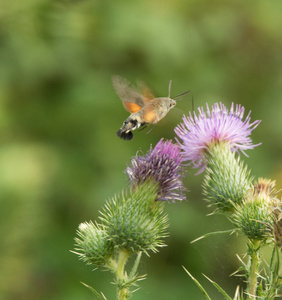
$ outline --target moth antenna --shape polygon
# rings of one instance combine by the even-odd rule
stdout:
[[[192,110],[194,113],[194,102],[193,93],[192,96]]]
[[[190,90],[187,91],[172,98],[174,99],[174,100],[179,97],[184,95],[190,92]]]
[[[168,98],[170,98],[171,92],[171,86],[172,80],[170,80],[169,83],[168,96]]]

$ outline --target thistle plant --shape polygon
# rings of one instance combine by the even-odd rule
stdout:
[[[138,267],[142,253],[157,252],[159,248],[165,246],[164,240],[168,233],[168,217],[164,211],[165,203],[185,200],[185,189],[183,185],[184,167],[191,166],[198,169],[197,174],[204,172],[204,177],[202,185],[204,198],[212,209],[213,214],[219,213],[225,215],[234,227],[231,231],[243,234],[247,239],[246,255],[239,259],[242,265],[234,274],[245,277],[246,289],[236,288],[234,300],[270,300],[276,298],[281,283],[280,268],[280,254],[282,247],[282,200],[278,199],[274,181],[262,178],[255,180],[247,166],[240,158],[241,153],[247,155],[245,151],[253,149],[260,144],[252,144],[251,132],[260,124],[258,120],[251,122],[250,111],[244,119],[244,106],[232,104],[229,110],[221,103],[215,103],[212,107],[206,106],[206,113],[202,107],[195,112],[183,117],[183,122],[175,128],[176,144],[162,139],[145,154],[139,153],[131,159],[125,170],[130,186],[108,201],[100,213],[99,222],[87,222],[80,224],[77,232],[75,253],[86,263],[111,271],[114,275],[114,281],[117,291],[117,299],[123,300],[131,297],[133,292],[132,287],[137,285],[138,281],[144,279],[144,275],[138,275]],[[261,251],[263,247],[273,247],[272,256],[266,267],[262,267],[263,256]],[[209,280],[227,300],[233,300],[216,282]],[[200,283],[185,269],[201,290],[206,299],[211,299]],[[135,261],[129,273],[127,264],[129,256],[135,256]],[[105,295],[85,284],[100,299],[106,299]]]
[[[250,122],[250,111],[244,120],[244,106],[232,104],[229,111],[222,103],[215,103],[210,110],[208,104],[206,113],[202,107],[198,109],[199,114],[193,113],[183,117],[183,122],[174,129],[178,137],[177,140],[181,148],[184,161],[195,168],[199,168],[198,174],[204,171],[203,193],[210,206],[214,208],[214,213],[224,214],[235,226],[234,231],[243,233],[247,238],[247,255],[250,260],[246,263],[242,261],[242,267],[237,271],[243,271],[247,285],[245,293],[247,299],[273,299],[276,295],[280,284],[279,267],[279,255],[275,249],[281,244],[282,205],[275,197],[274,182],[266,179],[259,179],[256,183],[247,167],[240,159],[239,152],[246,155],[245,151],[261,144],[254,145],[250,136],[252,131],[259,125],[260,121]],[[261,259],[261,247],[271,244],[274,248],[268,272],[264,273],[260,267]],[[199,282],[186,270],[208,299],[210,298]],[[223,294],[226,299],[231,299],[218,284],[211,281],[218,290]],[[233,299],[245,299],[237,291]]]
[[[182,178],[183,174],[181,153],[178,145],[162,139],[155,147],[150,149],[147,154],[134,156],[125,171],[128,176],[130,183],[130,187],[106,202],[105,206],[100,215],[100,223],[86,222],[79,225],[78,236],[75,240],[76,244],[75,252],[81,260],[96,267],[106,269],[112,272],[115,278],[114,282],[117,290],[117,300],[129,299],[132,294],[132,287],[137,285],[138,281],[144,279],[144,275],[138,276],[137,271],[142,253],[149,255],[150,251],[157,252],[159,248],[165,246],[164,239],[168,234],[168,218],[164,211],[164,205],[165,201],[185,200]],[[125,269],[128,258],[133,255],[137,256],[129,274]],[[96,291],[93,287],[86,285],[100,299],[106,299],[105,295]]]

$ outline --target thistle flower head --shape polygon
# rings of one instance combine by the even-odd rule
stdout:
[[[152,147],[145,155],[133,157],[129,166],[127,167],[126,172],[134,188],[146,182],[151,180],[159,184],[158,200],[184,200],[185,198],[184,193],[183,195],[184,187],[182,181],[182,158],[179,145],[174,144],[170,141],[164,141],[161,139],[153,150]]]
[[[238,104],[234,109],[234,102],[231,106],[230,111],[221,103],[215,103],[210,111],[208,104],[207,105],[207,112],[204,112],[203,107],[198,108],[199,113],[198,117],[195,112],[193,113],[183,117],[183,122],[175,128],[175,132],[182,142],[180,146],[183,151],[183,159],[193,164],[195,168],[200,168],[200,172],[204,170],[206,166],[206,161],[205,154],[207,150],[215,144],[222,143],[228,143],[229,145],[230,151],[240,151],[246,155],[244,151],[250,149],[251,149],[260,144],[253,145],[250,135],[252,131],[257,127],[260,122],[259,120],[250,123],[250,111],[244,121],[243,119],[245,108]]]
[[[273,205],[275,201],[275,182],[264,178],[259,178],[257,182],[253,186],[245,197],[245,198],[241,205],[237,205],[234,217],[235,223],[245,234],[249,239],[264,240],[271,236],[271,231],[273,231],[274,219],[272,212],[273,210]]]
[[[275,181],[271,181],[270,179],[260,178],[259,178],[257,182],[255,182],[251,190],[250,189],[249,198],[253,201],[265,201],[263,202],[270,204],[268,205],[272,205],[275,200],[276,191],[275,188]]]

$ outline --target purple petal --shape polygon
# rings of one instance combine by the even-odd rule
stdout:
[[[203,107],[198,108],[199,113],[198,117],[194,111],[193,116],[190,112],[188,116],[183,116],[183,123],[179,124],[175,129],[175,132],[181,141],[177,140],[183,153],[183,159],[191,164],[196,168],[200,168],[199,174],[206,168],[205,154],[207,149],[214,143],[229,143],[230,147],[230,151],[241,151],[244,155],[246,150],[251,149],[261,144],[253,145],[250,135],[252,131],[258,126],[261,121],[257,120],[250,124],[250,111],[244,121],[242,120],[244,115],[245,108],[237,103],[235,110],[233,102],[229,111],[222,103],[215,103],[210,111],[208,104],[206,105],[207,109],[205,113]]]
[[[164,141],[161,139],[153,150],[152,147],[148,152],[148,153],[142,156],[136,156],[131,159],[131,164],[127,167],[126,172],[131,182],[134,187],[144,183],[146,180],[151,179],[159,183],[159,195],[158,200],[174,201],[175,200],[184,200],[186,196],[182,193],[185,189],[182,182],[183,172],[182,165],[182,157],[179,146],[178,144],[174,144],[170,141]]]

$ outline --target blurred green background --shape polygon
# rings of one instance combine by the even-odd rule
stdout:
[[[114,91],[111,81],[112,74],[119,74],[133,82],[139,78],[149,83],[158,96],[167,96],[169,79],[172,79],[172,95],[180,94],[188,89],[192,91],[196,107],[221,101],[229,107],[232,101],[244,105],[247,111],[252,110],[252,120],[261,119],[261,123],[252,136],[254,143],[264,143],[248,153],[250,158],[244,158],[256,177],[262,176],[277,180],[279,189],[282,185],[282,116],[282,1],[240,1],[175,0],[171,1],[21,0],[3,0],[0,5],[0,201],[0,299],[94,299],[93,295],[79,281],[92,285],[111,299],[116,299],[111,275],[86,265],[70,252],[77,227],[80,222],[95,220],[105,201],[128,185],[124,170],[131,157],[140,149],[145,152],[161,138],[174,139],[174,128],[192,107],[192,94],[185,95],[174,110],[147,135],[145,130],[137,133],[130,143],[117,138],[116,132],[128,115]],[[167,205],[170,221],[170,237],[166,239],[167,247],[141,261],[140,274],[148,274],[139,291],[134,294],[134,299],[203,299],[202,294],[184,271],[182,265],[201,281],[215,299],[221,298],[201,272],[220,283],[232,296],[241,279],[228,276],[240,266],[235,254],[243,255],[246,249],[244,239],[231,236],[218,236],[191,244],[192,240],[208,232],[232,228],[223,216],[205,216],[210,212],[201,196],[202,175],[194,176],[196,170],[190,170],[184,185],[191,191],[187,193],[188,202]]]

